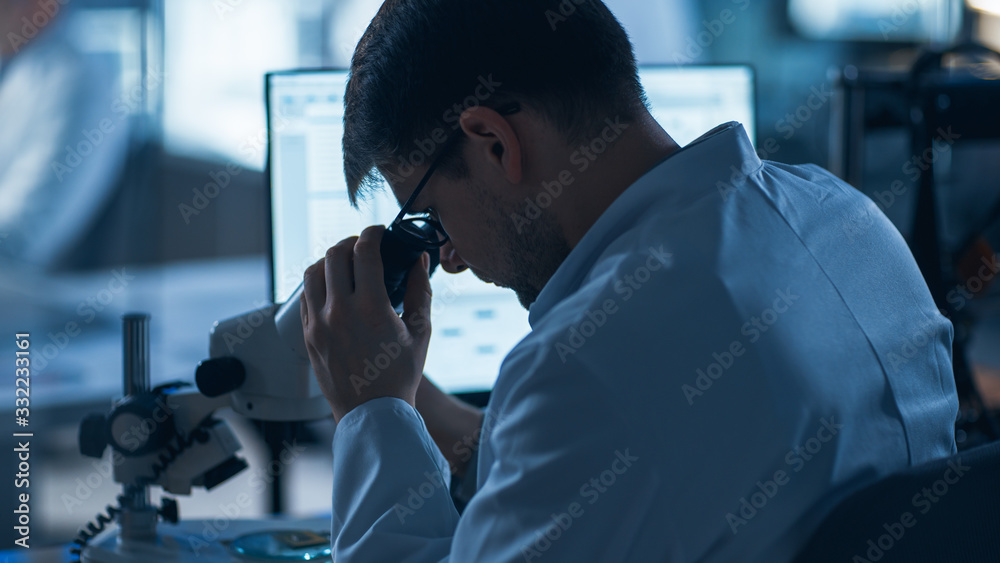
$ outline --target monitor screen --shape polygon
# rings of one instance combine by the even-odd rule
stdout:
[[[720,65],[716,66],[680,66],[640,67],[640,79],[650,104],[653,117],[671,136],[682,147],[718,125],[732,120],[742,123],[751,141],[755,143],[755,80],[752,67],[743,65]]]
[[[380,191],[354,209],[348,201],[341,146],[347,71],[311,70],[268,74],[266,83],[269,139],[269,174],[271,205],[273,301],[284,302],[301,282],[304,269],[323,256],[328,248],[342,239],[359,233],[368,225],[390,223],[398,211],[398,204],[388,188]],[[480,282],[468,271],[453,276],[438,270],[432,278],[433,296],[431,319],[434,330],[425,368],[427,376],[449,393],[491,390],[503,358],[528,331],[527,314],[511,291]],[[656,118],[681,146],[721,123],[733,120],[741,121],[753,139],[753,75],[749,67],[653,67],[640,69],[641,78]]]

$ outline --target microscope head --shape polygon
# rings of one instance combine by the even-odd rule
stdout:
[[[311,420],[331,416],[331,410],[313,375],[306,350],[300,310],[304,283],[300,285],[284,304],[267,306],[214,324],[210,337],[210,359],[202,362],[195,373],[199,390],[208,397],[216,397],[230,392],[233,410],[252,419],[284,421]],[[430,253],[428,275],[432,275],[439,262],[438,248],[448,239],[441,237],[442,229],[435,220],[421,219],[390,226],[383,234],[380,246],[384,283],[390,303],[397,313],[401,313],[409,271],[425,251]]]
[[[210,334],[209,359],[200,363],[196,372],[196,382],[201,393],[212,398],[228,393],[233,411],[252,419],[282,421],[314,420],[331,416],[330,406],[323,395],[313,374],[305,347],[299,301],[303,289],[302,284],[283,305],[270,305],[215,323]]]

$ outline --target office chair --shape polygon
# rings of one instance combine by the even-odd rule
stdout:
[[[839,504],[826,518],[795,561],[799,563],[825,563],[829,562],[856,563],[959,563],[1000,562],[1000,442],[993,442],[899,472],[857,491]]]

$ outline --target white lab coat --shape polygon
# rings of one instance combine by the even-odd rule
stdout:
[[[740,124],[722,125],[663,161],[622,194],[595,223],[549,281],[530,310],[531,332],[505,359],[487,410],[475,477],[478,490],[460,518],[447,492],[448,468],[416,411],[400,399],[372,400],[345,415],[333,439],[333,549],[337,562],[724,561],[788,562],[835,503],[856,488],[890,472],[955,452],[953,425],[958,407],[951,367],[952,324],[938,313],[903,238],[869,199],[818,167],[760,162]]]

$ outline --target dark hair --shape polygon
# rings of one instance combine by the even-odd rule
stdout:
[[[600,0],[386,0],[370,24],[354,52],[346,94],[343,143],[345,171],[351,202],[356,205],[359,193],[370,190],[380,183],[375,167],[389,171],[386,176],[408,177],[414,167],[428,162],[459,127],[457,118],[465,108],[480,105],[494,108],[515,101],[542,114],[571,142],[583,140],[603,128],[606,117],[631,121],[646,102],[639,81],[631,43],[621,24]],[[453,155],[439,167],[443,174],[465,174],[463,163]]]

